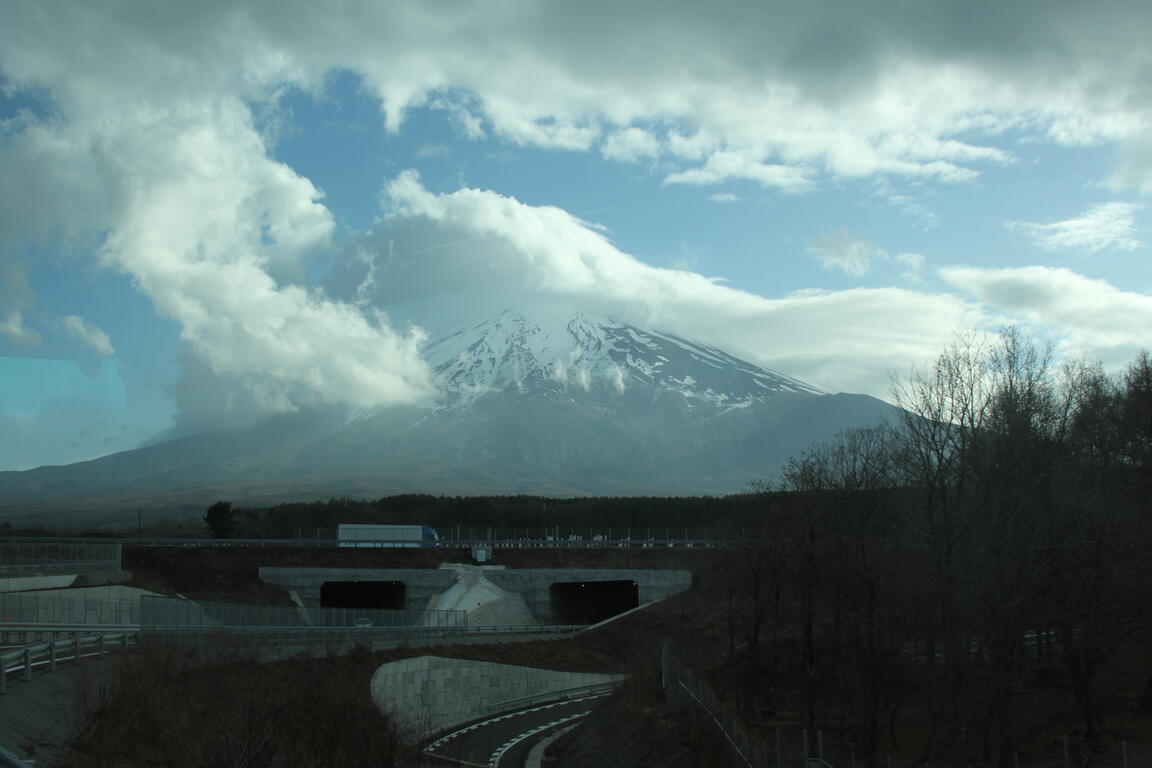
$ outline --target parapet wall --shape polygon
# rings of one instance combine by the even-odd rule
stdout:
[[[512,665],[429,656],[421,656],[383,665],[374,674],[371,684],[372,695],[378,706],[390,714],[402,732],[416,740],[467,722],[514,708],[518,700],[539,695],[622,680],[624,675],[564,672]]]

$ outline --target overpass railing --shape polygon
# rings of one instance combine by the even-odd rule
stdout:
[[[676,528],[573,528],[452,527],[439,530],[440,538],[436,545],[441,548],[468,548],[485,545],[497,548],[602,548],[738,547],[754,545],[762,535],[750,529]],[[65,538],[11,538],[0,541],[0,545],[17,542],[25,546],[36,544],[90,544],[159,547],[294,548],[340,547],[335,529],[298,529],[294,538],[242,538],[218,539],[199,537],[146,537],[105,539]],[[376,542],[384,546],[412,546],[412,541],[382,540]]]

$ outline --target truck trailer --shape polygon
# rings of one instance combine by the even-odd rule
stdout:
[[[422,525],[349,524],[339,524],[337,538],[341,547],[437,547],[439,539],[437,532],[430,527]]]

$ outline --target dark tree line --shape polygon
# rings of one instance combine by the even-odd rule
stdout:
[[[780,669],[746,675],[748,700],[758,679],[791,667],[796,711],[808,728],[838,728],[865,754],[902,747],[899,714],[913,699],[929,725],[920,731],[921,760],[947,754],[955,765],[978,760],[1010,765],[1018,746],[1019,686],[1024,677],[1044,668],[1072,696],[1084,739],[1093,743],[1101,733],[1099,671],[1123,646],[1147,631],[1152,561],[1146,554],[1152,535],[1152,363],[1143,352],[1119,378],[1108,377],[1098,364],[1053,365],[1049,354],[1009,330],[993,346],[962,338],[928,367],[895,386],[895,397],[904,412],[899,424],[849,432],[790,461],[783,486],[793,495],[766,497],[761,546],[731,557],[720,578],[727,592],[732,637],[742,636],[754,668],[764,643]],[[1152,676],[1141,704],[1152,710]],[[765,617],[772,615],[777,633],[765,632]]]
[[[762,505],[759,493],[721,497],[598,497],[557,499],[533,496],[462,497],[407,494],[383,497],[375,500],[336,498],[325,501],[286,503],[267,508],[236,509],[237,527],[228,535],[280,537],[295,537],[299,531],[333,530],[342,523],[425,524],[444,531],[457,527],[542,528],[682,529],[687,528],[714,528],[736,518],[751,522]]]

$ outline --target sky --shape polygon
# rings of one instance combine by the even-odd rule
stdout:
[[[1138,0],[783,2],[339,1],[0,0],[0,342],[0,470],[73,462],[196,431],[245,426],[270,415],[317,408],[348,409],[431,401],[436,387],[418,351],[423,339],[456,323],[478,322],[502,310],[599,313],[711,344],[829,391],[889,396],[890,381],[933,359],[959,332],[991,333],[1012,324],[1054,349],[1058,359],[1091,358],[1116,371],[1152,344],[1152,89],[1152,4]]]

